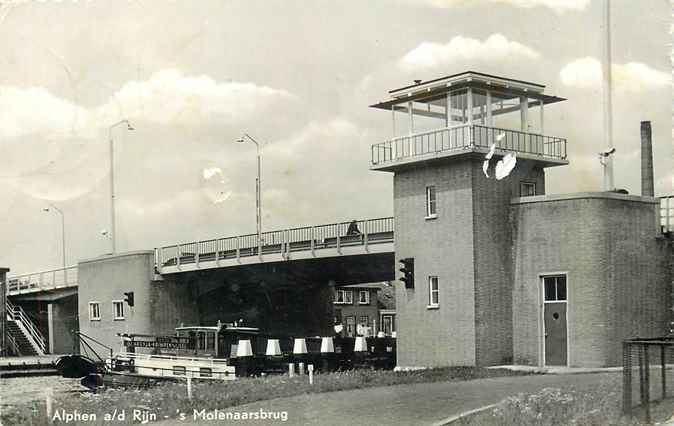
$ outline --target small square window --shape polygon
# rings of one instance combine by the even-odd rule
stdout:
[[[125,319],[124,312],[124,302],[122,301],[114,301],[112,302],[113,308],[113,319],[116,320],[123,320]]]
[[[100,309],[100,302],[89,302],[89,319],[92,321],[99,321],[101,320]]]
[[[567,293],[566,276],[562,275],[558,276],[549,276],[543,277],[544,289],[544,299],[546,302],[567,301]]]
[[[520,197],[535,196],[536,194],[536,184],[532,182],[521,182],[520,185]]]
[[[184,366],[173,366],[173,374],[177,376],[180,375],[184,376],[185,374],[186,376],[186,367]]]
[[[210,368],[200,367],[199,372],[199,376],[202,377],[212,377],[212,369]]]
[[[437,216],[437,209],[436,190],[436,186],[426,186],[426,218],[433,218]]]
[[[358,294],[359,294],[359,304],[364,305],[369,305],[370,303],[370,292],[367,290],[360,290]]]
[[[429,307],[439,307],[439,284],[437,276],[429,276]]]

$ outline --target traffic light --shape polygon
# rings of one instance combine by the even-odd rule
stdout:
[[[400,270],[404,275],[399,279],[405,283],[405,288],[414,288],[414,258],[404,258],[399,261],[403,266]]]
[[[128,292],[126,292],[124,293],[125,297],[124,301],[129,305],[127,306],[133,307],[134,305],[134,292],[132,291]]]

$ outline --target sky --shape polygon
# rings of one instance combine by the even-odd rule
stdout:
[[[545,84],[547,93],[569,99],[546,108],[545,134],[568,138],[569,166],[547,170],[547,193],[601,190],[602,172],[596,154],[604,147],[601,79],[603,52],[603,0],[400,0],[338,1],[306,0],[148,1],[56,1],[0,2],[0,247],[0,265],[11,268],[10,275],[53,269],[61,266],[61,222],[56,210],[42,211],[51,203],[64,213],[67,265],[110,252],[110,209],[109,126],[127,118],[135,129],[113,128],[118,251],[145,250],[164,245],[255,232],[255,145],[235,142],[245,132],[262,143],[262,198],[263,230],[390,216],[393,211],[392,174],[369,171],[370,145],[391,138],[391,114],[367,106],[386,99],[388,90],[411,84],[414,79],[426,80],[471,70]],[[656,195],[672,194],[673,176],[670,4],[668,0],[612,0],[614,103],[615,186],[640,193],[640,120],[653,122]]]

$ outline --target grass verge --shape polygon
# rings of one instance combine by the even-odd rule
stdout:
[[[565,391],[555,388],[546,388],[535,394],[521,394],[504,400],[491,409],[467,416],[451,423],[451,426],[552,426],[568,425],[581,426],[640,425],[644,424],[642,411],[635,407],[633,419],[622,416],[622,390],[619,376],[615,376],[601,383],[591,391]],[[668,399],[651,404],[652,421],[657,424],[671,418],[674,411],[674,399]]]
[[[187,397],[186,385],[182,383],[163,383],[154,387],[145,389],[109,389],[96,394],[84,392],[80,393],[69,393],[55,396],[52,410],[62,410],[67,413],[96,413],[96,420],[86,424],[111,424],[103,419],[106,414],[125,410],[128,414],[134,409],[140,409],[148,413],[155,413],[157,420],[178,418],[180,413],[191,412],[193,407],[209,407],[223,409],[253,402],[297,395],[384,386],[445,381],[458,381],[485,378],[529,374],[502,369],[492,369],[469,367],[450,367],[414,371],[399,372],[376,370],[356,370],[315,375],[314,385],[309,385],[307,376],[290,378],[286,376],[274,376],[242,379],[226,382],[202,382],[193,384],[193,398],[191,402]],[[48,424],[46,413],[46,401],[35,401],[28,404],[6,407],[0,415],[0,425],[37,425]],[[120,423],[132,423],[132,420]]]

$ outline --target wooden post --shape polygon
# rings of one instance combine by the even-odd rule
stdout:
[[[187,376],[187,391],[188,399],[191,400],[192,400],[192,378],[189,376]]]
[[[289,377],[292,378],[295,376],[295,366],[292,362],[288,364],[288,369]]]
[[[314,368],[313,364],[310,364],[306,367],[308,368],[309,380],[309,384],[312,385],[313,385],[313,376]]]

